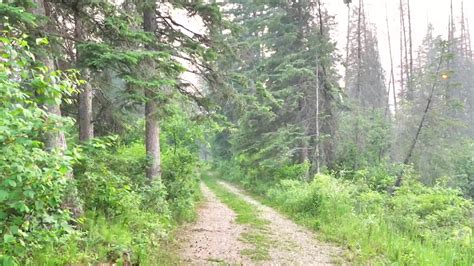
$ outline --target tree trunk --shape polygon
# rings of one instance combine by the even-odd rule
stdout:
[[[412,88],[410,88],[410,72],[409,67],[408,46],[408,42],[406,26],[405,15],[405,8],[402,0],[400,0],[401,25],[402,29],[403,35],[404,59],[404,63],[405,64],[400,67],[404,68],[406,87],[405,85],[406,91],[406,96],[408,100],[412,100],[413,99],[413,95]]]
[[[437,79],[439,75],[441,65],[443,61],[443,57],[441,56],[439,60],[435,74],[436,81],[435,79],[432,84],[431,89],[428,100],[421,119],[416,132],[403,163],[405,165],[409,164],[420,135],[424,125],[430,109],[437,84],[438,84]],[[402,184],[403,179],[402,176],[402,171],[397,177],[395,184],[394,183],[395,187],[400,187]]]
[[[161,177],[161,165],[160,142],[160,129],[157,114],[158,109],[154,93],[149,89],[145,89],[146,103],[145,109],[146,127],[146,151],[149,162],[146,173],[147,177],[150,181]],[[144,25],[143,23],[144,31],[153,33],[156,28],[156,18],[155,14],[156,10],[156,1],[145,1],[143,13]]]
[[[59,122],[56,124],[57,128],[54,132],[46,132],[45,149],[50,152],[56,150],[63,154],[67,149],[67,144],[64,132],[62,129],[62,124]],[[75,186],[71,186],[65,193],[62,203],[62,208],[68,210],[77,218],[83,214],[82,205]],[[36,7],[31,9],[30,12],[36,15],[43,16],[49,16],[47,5],[44,0],[32,0]],[[60,104],[46,104],[45,108],[49,116],[62,117]],[[44,55],[38,55],[38,57],[47,67],[49,71],[55,71],[55,66],[52,58],[48,52]],[[45,31],[53,33],[54,29],[50,24],[47,24]],[[73,172],[68,172],[64,175],[69,179],[73,179]]]
[[[91,139],[94,137],[92,104],[93,96],[92,88],[89,82],[88,82],[82,86],[81,90],[79,97],[79,108],[78,112],[79,120],[79,140],[83,142]],[[85,40],[84,31],[85,30],[81,16],[77,9],[74,14],[75,18],[75,27],[76,49],[76,60],[78,63],[81,59],[81,53],[79,52],[78,45]],[[83,77],[90,82],[90,72],[85,68],[82,72]]]
[[[394,112],[397,113],[397,102],[396,95],[395,82],[394,67],[392,49],[392,44],[391,39],[389,22],[388,18],[388,14],[386,14],[387,33],[389,50],[390,60],[391,67],[390,74],[390,80],[391,88],[389,85],[389,96],[390,94],[390,89],[392,89],[393,94],[394,108]]]
[[[345,64],[346,71],[345,80],[345,86],[347,87],[348,82],[347,77],[348,77],[349,61],[350,40],[351,27],[351,10],[350,5],[351,4],[347,3],[348,13],[347,20],[348,18],[347,25],[346,46],[346,56],[345,60],[346,66]]]
[[[62,152],[63,154],[67,149],[67,145],[65,135],[63,131],[59,130],[54,132],[49,132],[46,134],[46,138],[45,145],[47,151],[52,151],[56,149]],[[61,112],[60,105],[53,104],[49,104],[45,106],[45,108],[49,115],[60,117],[62,116]],[[58,124],[58,128],[62,126],[62,124]]]
[[[403,23],[403,5],[402,0],[400,0],[400,45],[400,89],[402,93],[405,93],[404,71],[403,49],[404,48],[403,43],[403,28],[404,30]]]
[[[320,102],[320,116],[325,118],[320,120],[320,133],[329,136],[323,141],[321,141],[321,147],[323,151],[324,155],[324,159],[326,163],[327,168],[331,169],[334,167],[335,157],[335,149],[336,123],[336,119],[332,107],[333,96],[331,90],[331,86],[327,80],[327,73],[325,65],[320,63],[322,62],[318,57],[319,67],[318,73],[317,73],[321,90],[320,91],[321,100]],[[324,38],[325,34],[325,31],[321,1],[319,0],[317,2],[318,7],[319,29],[321,38]]]
[[[147,177],[151,180],[161,177],[161,165],[160,142],[160,128],[159,123],[157,117],[157,105],[150,90],[146,90],[146,94],[147,100],[145,108],[146,126],[146,150],[147,156],[149,160],[149,164],[147,170]]]
[[[408,82],[409,86],[408,86],[411,91],[413,90],[413,85],[412,83],[414,66],[413,47],[412,30],[411,11],[411,9],[410,0],[408,0],[407,3],[407,10],[408,14],[407,18],[408,18],[409,44],[409,78]],[[413,95],[413,92],[410,92],[411,95]]]
[[[67,149],[66,139],[63,130],[58,130],[53,132],[49,132],[46,134],[45,145],[46,150],[51,151],[57,149],[63,152]],[[36,15],[47,16],[46,8],[45,4],[43,0],[34,0],[33,3],[37,6],[29,11]],[[49,115],[61,117],[61,110],[59,104],[49,104],[44,106]],[[40,60],[44,62],[49,71],[54,71],[55,67],[53,59],[49,55],[44,55]],[[58,129],[62,125],[58,124]],[[45,27],[50,27],[49,25]]]
[[[87,141],[93,138],[92,110],[92,100],[93,96],[92,91],[90,84],[84,84],[82,91],[80,94],[79,99],[79,141]]]
[[[320,172],[320,124],[319,126],[320,118],[319,95],[319,90],[320,84],[319,77],[318,72],[319,74],[319,62],[317,62],[316,71],[316,86],[315,90],[316,94],[316,117],[315,121],[316,133],[315,154],[316,172],[318,175]]]

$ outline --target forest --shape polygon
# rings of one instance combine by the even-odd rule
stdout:
[[[463,0],[444,0],[444,28],[438,29],[431,22],[418,26],[411,0],[387,1],[396,3],[396,21],[387,18],[384,25],[374,23],[371,0],[202,1],[102,0],[0,0],[0,264],[4,266],[23,265],[402,265],[474,265],[474,61],[468,11]],[[425,33],[418,44],[415,25]],[[336,15],[328,5],[334,5],[341,11]],[[340,24],[346,32],[337,32]]]

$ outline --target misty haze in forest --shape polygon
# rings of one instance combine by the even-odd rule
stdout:
[[[0,0],[0,265],[216,265],[473,265],[474,185],[474,75],[473,38],[474,2],[465,0],[332,0],[242,1],[67,0]]]

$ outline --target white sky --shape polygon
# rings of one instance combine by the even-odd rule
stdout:
[[[379,48],[382,64],[386,74],[386,81],[388,84],[388,79],[387,75],[390,71],[390,62],[387,32],[386,15],[389,21],[392,44],[392,49],[396,79],[398,82],[399,78],[400,52],[400,33],[399,0],[364,0],[365,9],[368,22],[374,24],[377,30]],[[450,0],[410,0],[413,38],[414,56],[424,37],[429,23],[433,24],[435,35],[447,36],[448,25],[450,12]],[[347,27],[347,7],[342,0],[322,0],[331,15],[335,16],[336,28],[332,34],[338,45],[339,53],[344,56],[345,54]],[[203,28],[202,22],[197,18],[188,18],[185,11],[176,9],[173,13],[177,20],[196,32],[202,32]],[[470,30],[474,29],[474,0],[464,0],[464,14],[469,23]],[[453,0],[453,7],[456,24],[461,20],[461,6],[462,0]],[[192,82],[198,79],[192,74],[188,73],[182,76],[185,79]],[[351,8],[358,8],[358,0],[352,0]],[[474,37],[473,31],[470,38]],[[343,75],[343,67],[340,68]],[[403,0],[405,3],[409,0]]]
[[[400,29],[399,10],[399,0],[364,0],[365,8],[368,21],[376,25],[378,37],[379,47],[382,63],[386,73],[390,72],[390,63],[388,43],[387,37],[386,14],[388,14],[392,44],[392,52],[394,56],[394,67],[397,68],[400,63],[399,48]],[[435,29],[435,35],[442,35],[446,37],[447,33],[450,11],[450,0],[411,0],[411,12],[414,50],[416,51],[421,43],[426,33],[428,23],[432,23]],[[335,34],[340,52],[345,56],[345,52],[347,25],[347,7],[342,0],[324,0],[330,14],[336,16],[337,28]],[[464,9],[465,17],[469,22],[470,30],[474,29],[474,0],[464,0]],[[459,22],[461,17],[461,6],[462,0],[453,0],[453,7],[455,18],[455,23]],[[358,8],[358,0],[352,0],[352,8]],[[396,76],[399,71],[395,70]],[[470,36],[473,37],[474,33]]]

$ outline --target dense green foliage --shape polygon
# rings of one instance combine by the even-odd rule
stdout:
[[[163,175],[166,182],[157,181],[149,184],[143,172],[147,164],[144,147],[137,135],[99,137],[88,143],[72,145],[66,156],[58,150],[50,152],[44,150],[42,139],[48,131],[59,130],[57,120],[61,120],[64,127],[71,122],[48,114],[39,106],[48,102],[66,100],[75,92],[74,85],[78,83],[73,72],[50,72],[42,65],[37,66],[25,40],[5,34],[2,38],[2,58],[8,59],[0,64],[2,71],[0,78],[1,86],[1,151],[0,172],[2,179],[0,186],[0,208],[2,240],[0,247],[2,264],[9,265],[29,263],[34,264],[96,263],[106,261],[124,261],[124,253],[132,261],[148,264],[162,259],[158,248],[160,241],[166,238],[175,223],[193,218],[193,205],[197,195],[197,179],[195,171],[198,161],[198,147],[195,141],[202,136],[202,129],[187,118],[186,114],[178,109],[163,122],[163,166],[166,170]],[[74,219],[61,204],[70,191],[69,186],[77,187],[85,214]],[[144,124],[139,123],[129,130],[136,134]],[[74,167],[74,180],[67,174]]]
[[[0,54],[4,60],[0,62],[0,90],[1,110],[0,127],[2,133],[0,137],[0,176],[2,177],[0,185],[0,230],[2,234],[2,240],[0,246],[1,253],[9,255],[2,260],[8,261],[15,257],[27,257],[31,251],[29,247],[41,247],[52,240],[61,241],[63,235],[71,233],[72,229],[68,222],[71,218],[61,207],[62,198],[70,183],[66,175],[72,166],[72,157],[63,155],[58,151],[48,152],[43,149],[42,137],[49,131],[58,130],[55,126],[56,122],[60,117],[49,116],[40,106],[49,102],[60,101],[62,96],[67,96],[74,92],[74,75],[67,75],[58,71],[51,72],[43,66],[35,63],[33,55],[29,52],[28,43],[21,37],[10,36],[6,33],[1,35]]]
[[[170,169],[163,173],[163,181],[158,180],[150,184],[144,174],[144,170],[147,164],[144,145],[132,137],[133,142],[127,143],[115,136],[97,138],[81,148],[82,152],[75,168],[74,175],[81,198],[84,202],[84,209],[88,210],[83,219],[78,222],[85,235],[83,239],[75,239],[69,243],[70,254],[60,264],[83,258],[82,262],[121,261],[123,254],[128,254],[132,260],[148,265],[164,260],[169,254],[162,253],[160,243],[168,238],[177,223],[194,219],[194,203],[199,197],[197,182],[198,150],[194,147],[194,138],[199,138],[200,132],[199,127],[193,127],[193,123],[185,118],[184,113],[178,112],[163,123],[163,169]],[[139,123],[134,131],[139,131],[143,124]],[[166,137],[172,134],[176,139],[171,140]],[[188,134],[180,134],[185,128]]]
[[[324,7],[324,1],[279,3],[265,1],[247,5],[235,0],[226,10],[239,29],[222,37],[235,44],[235,60],[223,59],[222,68],[231,74],[230,86],[236,94],[233,101],[223,101],[221,112],[229,124],[213,138],[214,166],[223,177],[241,184],[258,195],[264,195],[264,200],[309,227],[319,231],[328,239],[338,242],[349,249],[348,259],[356,263],[416,265],[472,265],[472,183],[472,99],[474,95],[468,72],[472,78],[472,57],[464,44],[463,34],[451,29],[448,41],[434,36],[431,26],[415,61],[410,66],[407,46],[401,72],[399,83],[382,70],[376,31],[364,9],[363,1],[357,1],[351,9],[348,27],[346,58],[341,59],[331,37],[333,18]],[[344,88],[338,86],[340,78],[334,71],[337,61],[345,67]],[[388,90],[385,82],[390,79]]]
[[[345,259],[357,263],[385,263],[395,262],[405,265],[447,264],[454,265],[471,265],[473,260],[472,237],[472,219],[473,206],[471,200],[463,198],[460,190],[447,188],[445,184],[440,183],[432,187],[427,187],[420,182],[421,178],[413,174],[405,176],[407,182],[392,196],[385,191],[393,183],[396,177],[381,169],[360,170],[354,175],[350,174],[350,178],[342,176],[317,175],[310,183],[304,182],[305,165],[296,165],[275,170],[273,180],[249,179],[249,174],[234,164],[227,163],[217,166],[223,177],[231,181],[241,183],[243,186],[261,197],[263,201],[287,214],[298,222],[322,233],[324,238],[341,244],[350,250]]]
[[[199,197],[199,169],[208,158],[218,173],[258,194],[269,204],[349,250],[347,260],[356,263],[418,265],[473,265],[474,129],[474,62],[463,15],[459,31],[451,20],[447,39],[434,35],[430,25],[414,61],[411,34],[402,40],[399,82],[382,69],[375,26],[371,24],[362,1],[349,14],[346,58],[340,55],[333,33],[337,20],[326,9],[323,1],[174,1],[129,0],[121,1],[95,0],[85,1],[9,0],[0,2],[0,265],[49,265],[113,263],[149,265],[176,262],[164,244],[179,223],[194,219],[195,204]],[[237,221],[256,227],[243,238],[256,246],[247,254],[261,260],[268,256],[268,241],[263,233],[264,224],[253,207],[234,195],[221,189],[215,179],[204,178],[209,187],[239,215]],[[406,4],[401,0],[402,21]]]
[[[65,3],[48,3],[44,5],[48,18],[37,14],[45,2],[13,1],[8,4],[1,3],[0,74],[0,265],[50,265],[111,263],[152,265],[158,262],[169,263],[173,255],[164,245],[180,222],[194,220],[194,204],[199,198],[198,180],[199,154],[204,134],[204,123],[195,113],[198,107],[179,85],[179,74],[186,69],[170,55],[176,51],[145,51],[139,47],[144,43],[153,44],[156,36],[128,28],[140,26],[140,21],[126,17],[121,6],[112,5],[107,1],[92,1],[79,6],[69,6]],[[149,100],[143,94],[143,87],[154,88],[162,106],[159,110],[161,131],[160,136],[162,176],[151,180],[144,175],[150,161],[144,144],[145,122],[142,115],[144,102]],[[67,37],[62,47],[54,30],[61,33],[61,25],[52,25],[54,15],[75,23],[83,22],[85,32],[95,18],[94,12],[118,15],[108,17],[105,23],[109,29],[100,33],[91,30],[88,37],[103,34],[110,38],[77,44],[77,54],[69,53]],[[103,86],[96,93],[92,113],[97,120],[99,137],[79,142],[73,111],[82,100],[80,96],[85,83]],[[154,66],[160,74],[146,77],[139,75],[140,67],[145,61]],[[79,21],[77,16],[72,20],[68,13],[76,15],[78,7],[92,13]],[[201,14],[209,14],[213,10],[202,4],[191,6]],[[209,55],[198,42],[187,44]],[[82,72],[66,69],[65,65],[81,68]],[[55,53],[53,48],[59,49],[66,54]],[[95,71],[94,79],[88,75],[89,71]],[[51,4],[57,8],[51,14]],[[187,51],[194,54],[193,48]],[[40,31],[47,28],[46,33]]]
[[[357,256],[355,260],[368,261],[375,263],[382,263],[397,262],[404,265],[448,264],[453,265],[468,265],[472,263],[471,224],[469,217],[473,204],[459,196],[459,191],[448,189],[438,186],[431,188],[425,187],[418,182],[410,180],[408,185],[403,187],[392,198],[383,192],[379,192],[371,189],[362,182],[355,183],[341,181],[328,176],[318,176],[309,184],[304,184],[299,181],[291,180],[282,180],[279,185],[269,190],[267,194],[269,201],[304,224],[322,232],[330,239],[341,243],[348,247]]]

